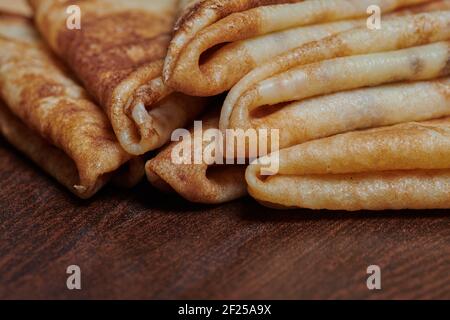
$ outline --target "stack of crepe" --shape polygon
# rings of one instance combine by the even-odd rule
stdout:
[[[139,0],[125,2],[120,0],[75,1],[46,0],[30,1],[31,8],[25,0],[15,2],[0,0],[1,23],[0,64],[1,95],[7,104],[1,104],[0,129],[4,137],[79,197],[90,198],[111,179],[121,186],[134,186],[144,174],[144,165],[140,156],[168,144],[173,130],[190,125],[207,106],[208,100],[175,92],[162,82],[162,69],[174,23],[179,8],[176,0],[153,1]],[[224,202],[245,195],[244,168],[224,169],[228,175],[217,174],[217,189],[210,191],[206,183],[215,179],[215,173],[174,166],[169,170],[199,172],[197,186],[204,186],[195,193],[198,202]],[[72,11],[68,9],[73,5],[77,5],[81,14],[80,29],[69,28],[67,23]],[[174,179],[174,190],[180,191],[184,181]],[[51,54],[50,50],[60,58],[61,62]],[[46,41],[42,42],[37,29]],[[78,85],[75,78],[81,82],[84,88]],[[34,24],[26,18],[34,17]]]
[[[108,0],[77,1],[61,0],[29,0],[34,12],[35,25],[51,49],[71,71],[66,70],[41,41],[27,19],[33,12],[22,0],[5,7],[0,0],[0,11],[5,12],[0,24],[0,93],[5,102],[0,117],[2,133],[17,147],[79,196],[90,197],[113,176],[118,183],[132,185],[142,173],[141,156],[151,151],[158,154],[145,165],[148,180],[157,188],[178,193],[191,202],[220,203],[244,196],[247,191],[261,203],[277,207],[301,207],[319,209],[359,210],[449,208],[450,204],[449,180],[450,106],[450,0],[136,0],[130,1]],[[174,151],[191,149],[189,158],[207,147],[207,142],[186,146],[188,139],[169,143],[174,130],[190,126],[194,120],[203,120],[203,129],[238,129],[245,141],[246,130],[279,130],[280,140],[249,166],[174,161]],[[67,27],[67,7],[77,5],[81,12],[80,29]],[[380,8],[382,29],[369,28],[368,17],[374,13],[367,8]],[[224,94],[218,110],[208,97]],[[51,149],[55,159],[41,156],[43,148]],[[268,173],[264,165],[273,162],[279,170]],[[230,148],[226,144],[223,149],[225,159]],[[197,128],[185,133],[195,136]],[[214,110],[202,116],[207,107]],[[127,162],[126,170],[118,170]]]
[[[247,169],[247,177],[250,194],[263,203],[278,207],[298,207],[352,210],[369,209],[435,208],[450,207],[449,185],[444,170],[450,167],[444,155],[448,150],[448,121],[420,122],[450,116],[450,26],[450,1],[358,1],[344,0],[322,1],[211,1],[192,1],[177,24],[165,63],[163,75],[167,84],[177,90],[191,95],[209,96],[230,90],[224,103],[220,119],[220,129],[280,129],[280,152],[274,148],[273,154],[256,162]],[[367,7],[378,5],[383,13],[381,30],[370,30],[367,25]],[[260,172],[269,160],[278,161],[280,170],[267,177]],[[342,134],[353,131],[380,127],[372,131]],[[421,145],[429,139],[428,146]],[[437,140],[429,140],[434,134]],[[419,157],[428,163],[419,162]]]

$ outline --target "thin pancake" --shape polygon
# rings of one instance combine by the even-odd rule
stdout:
[[[162,82],[161,76],[163,63],[177,10],[177,0],[148,1],[144,0],[123,1],[115,0],[72,1],[46,0],[31,0],[32,4],[36,10],[36,23],[54,51],[63,58],[81,80],[86,88],[102,106],[109,117],[121,145],[131,154],[139,155],[162,146],[168,141],[172,130],[190,123],[203,108],[205,101],[201,99],[172,93]],[[69,30],[66,25],[68,5],[78,5],[81,11],[81,29]]]
[[[95,194],[123,164],[130,160],[130,156],[122,149],[117,141],[107,118],[100,109],[89,100],[86,93],[61,69],[60,65],[41,42],[26,19],[9,17],[3,17],[0,22],[0,94],[9,108],[1,104],[1,131],[10,142],[79,197],[88,198]]]
[[[426,122],[401,124],[395,126],[348,133],[310,142],[282,150],[267,157],[273,161],[278,161],[279,171],[272,176],[264,177],[260,174],[261,166],[255,163],[248,168],[246,175],[250,194],[262,203],[289,208],[298,207],[314,209],[346,210],[350,211],[363,210],[450,208],[450,118]]]

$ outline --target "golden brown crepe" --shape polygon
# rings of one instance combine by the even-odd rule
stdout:
[[[28,0],[0,0],[0,12],[12,15],[16,15],[24,17],[32,17],[33,13],[27,1]]]
[[[246,195],[246,185],[244,175],[245,171],[245,167],[241,165],[228,165],[224,164],[208,165],[214,162],[206,159],[200,163],[196,164],[195,159],[195,152],[199,152],[203,153],[207,146],[212,144],[206,137],[202,143],[194,144],[194,129],[190,129],[190,139],[185,136],[178,142],[173,142],[162,151],[153,159],[148,162],[146,166],[147,177],[154,186],[164,191],[175,191],[188,200],[192,202],[211,204],[218,204],[233,200],[242,197]],[[206,115],[202,122],[202,127],[197,127],[197,134],[201,135],[210,129],[218,129],[218,113]],[[185,154],[177,151],[184,146],[185,149],[191,149],[191,154]]]
[[[177,0],[134,0],[130,1],[114,0],[71,1],[67,0],[30,0],[36,11],[36,23],[54,51],[63,58],[81,80],[86,88],[102,106],[109,117],[121,145],[131,154],[139,155],[162,146],[167,142],[172,131],[191,122],[203,108],[205,100],[178,94],[172,94],[172,90],[164,85],[161,78],[163,64],[177,11]],[[81,13],[81,30],[67,28],[66,23],[69,16],[66,11],[69,5],[78,5]]]
[[[83,89],[76,84],[65,72],[39,39],[27,19],[16,17],[0,16],[0,95],[7,105],[0,104],[0,130],[7,140],[79,197],[88,198],[94,195],[122,165],[129,161],[130,157],[120,146],[115,137],[109,122],[101,109],[92,103]],[[138,170],[130,170],[133,177],[127,176],[126,183],[134,183],[139,177]]]
[[[199,0],[197,1],[184,1],[187,7],[175,26],[175,33],[170,45],[164,68],[164,81],[178,91],[197,96],[210,96],[227,91],[247,73],[257,66],[284,52],[291,50],[305,43],[325,37],[358,26],[366,26],[369,6],[378,5],[384,14],[408,6],[428,3],[433,0],[258,0]]]
[[[315,209],[346,210],[350,211],[363,210],[450,208],[450,117],[426,122],[414,122],[387,127],[347,133],[298,145],[275,153],[263,160],[279,161],[279,170],[274,176],[260,176],[261,166],[255,163],[248,168],[246,175],[250,194],[261,202],[271,206],[291,208],[296,207]]]
[[[253,70],[230,91],[223,106],[220,124],[222,131],[228,128],[255,129],[280,129],[280,148],[348,131],[410,121],[421,121],[449,115],[449,96],[441,93],[440,87],[449,85],[448,79],[435,82],[437,78],[448,76],[450,72],[448,67],[450,42],[441,40],[450,39],[450,11],[438,11],[394,18],[384,22],[382,31],[370,31],[366,27],[353,29],[300,47],[278,57],[271,62]],[[415,83],[409,83],[404,81],[420,81]]]

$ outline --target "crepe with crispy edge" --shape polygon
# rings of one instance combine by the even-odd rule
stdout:
[[[173,142],[159,153],[155,158],[147,162],[146,169],[147,176],[152,185],[164,191],[174,191],[178,193],[186,199],[192,202],[210,204],[217,204],[227,202],[242,197],[246,195],[246,187],[244,175],[245,171],[245,167],[241,165],[228,165],[224,164],[212,165],[208,165],[213,161],[205,161],[196,164],[194,158],[196,152],[203,152],[209,144],[205,139],[202,143],[196,144],[193,141],[196,134],[192,128],[189,138],[183,137],[179,142]],[[210,129],[218,129],[218,112],[214,114],[209,114],[205,116],[202,122],[202,127],[197,129],[199,137]],[[176,149],[188,149],[192,150],[190,155],[179,154]],[[183,158],[186,157],[183,161],[175,160],[175,157]],[[185,147],[180,145],[185,143]]]
[[[81,80],[88,91],[94,96],[104,109],[123,148],[133,155],[139,155],[162,146],[168,141],[173,130],[192,122],[195,117],[203,108],[205,103],[203,99],[176,94],[161,82],[162,68],[177,11],[177,0],[134,0],[130,1],[114,0],[71,1],[67,0],[30,0],[36,11],[36,23],[52,48],[71,68]],[[81,12],[80,30],[67,28],[67,22],[70,16],[67,12],[69,5],[77,5]]]
[[[310,41],[320,39],[326,36],[358,26],[366,25],[368,7],[378,5],[384,13],[408,6],[426,3],[432,0],[251,0],[204,0],[202,1],[184,1],[189,4],[176,25],[175,33],[170,45],[164,68],[164,81],[178,91],[197,96],[210,96],[227,91],[247,73],[257,66],[284,52]],[[343,21],[362,18],[364,20]]]
[[[255,163],[249,166],[246,175],[250,194],[259,201],[270,206],[292,208],[298,207],[313,209],[347,210],[430,209],[450,208],[450,118],[424,122],[414,122],[367,130],[347,133],[309,142],[276,152],[262,161],[278,161],[280,171],[271,176],[261,176],[261,165]]]
[[[307,141],[351,130],[410,121],[420,121],[448,115],[448,97],[442,95],[438,89],[442,85],[448,85],[448,80],[436,86],[429,80],[449,75],[449,41],[440,41],[450,39],[450,29],[446,27],[450,22],[450,11],[439,11],[395,18],[384,22],[382,31],[371,31],[366,28],[356,28],[325,39],[307,44],[278,57],[273,61],[254,70],[241,80],[230,92],[225,100],[221,115],[220,126],[222,130],[229,128],[279,129],[281,137],[280,146],[287,147]],[[412,80],[423,80],[417,84],[393,83]],[[391,84],[380,88],[362,88],[369,86],[378,86],[383,84]],[[419,94],[410,95],[415,88]]]
[[[108,120],[100,108],[92,103],[83,89],[70,78],[40,40],[28,20],[18,17],[1,16],[0,23],[0,94],[5,103],[0,105],[0,130],[7,140],[80,198],[88,198],[94,195],[112,176],[119,169],[130,160],[130,156],[119,145]],[[130,173],[124,181],[128,184],[134,184],[142,175],[136,170],[134,162],[130,166]]]

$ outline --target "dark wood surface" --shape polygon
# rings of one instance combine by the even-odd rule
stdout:
[[[63,299],[91,298],[200,299],[207,298],[244,299],[391,298],[397,299],[410,298],[450,298],[450,211],[362,213],[355,214],[303,211],[282,212],[264,208],[249,198],[221,206],[208,206],[192,205],[174,196],[167,196],[155,191],[145,183],[130,191],[107,188],[91,201],[83,202],[76,199],[55,183],[30,162],[0,139],[0,298]],[[366,286],[366,268],[374,263],[382,268],[382,291],[369,291]],[[82,271],[82,291],[69,291],[66,287],[66,267],[74,264],[80,266]]]

